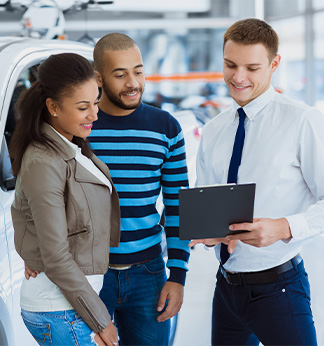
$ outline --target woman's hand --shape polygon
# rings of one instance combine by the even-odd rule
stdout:
[[[101,332],[99,334],[100,336],[107,346],[117,346],[119,345],[118,340],[117,331],[113,323],[114,322],[110,322],[108,326]]]
[[[99,333],[96,333],[95,337],[94,338],[95,341],[98,346],[104,346],[108,345],[104,342]]]
[[[25,276],[28,281],[30,277],[34,277],[34,279],[37,275],[38,273],[39,275],[40,271],[35,271],[31,270],[25,263]]]

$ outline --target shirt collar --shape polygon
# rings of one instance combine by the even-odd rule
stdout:
[[[254,119],[258,114],[273,98],[276,92],[271,84],[270,86],[265,92],[255,99],[243,107],[244,111],[246,115],[249,119],[251,121],[255,120]],[[238,115],[236,111],[236,110],[241,107],[241,106],[236,103],[237,102],[233,100],[233,106],[232,104],[233,112],[233,122],[235,119]]]
[[[62,139],[73,151],[74,155],[78,154],[77,153],[77,151],[79,147],[75,144],[71,142],[65,137],[56,130],[55,129],[53,126],[49,125],[52,130],[56,132]]]

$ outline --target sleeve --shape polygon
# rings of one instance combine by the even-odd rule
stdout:
[[[162,189],[163,201],[165,208],[165,230],[167,242],[168,258],[166,266],[170,269],[170,275],[168,281],[175,282],[185,285],[186,272],[188,269],[188,262],[190,254],[190,250],[188,246],[189,241],[179,240],[179,204],[178,191],[182,188],[188,188],[188,173],[186,161],[185,146],[183,135],[180,127],[178,134],[174,137],[170,139],[170,145],[169,154],[164,163],[162,169]]]
[[[203,136],[204,131],[204,127],[203,127],[201,139],[198,150],[197,154],[196,163],[196,173],[197,177],[196,184],[194,185],[199,186],[208,185],[208,183],[206,175],[205,158],[204,157],[203,146],[204,134]]]
[[[315,202],[308,207],[307,210],[297,214],[288,216],[286,218],[289,224],[293,238],[298,240],[312,237],[324,232],[324,135],[324,115],[314,108],[310,110],[301,126],[300,134],[298,140],[298,151],[297,155],[300,162],[300,166],[301,172],[308,189],[314,198]]]
[[[42,260],[45,266],[45,272],[49,279],[58,286],[67,300],[94,332],[102,331],[111,321],[107,308],[89,283],[85,276],[78,266],[69,250],[67,223],[64,198],[67,172],[65,167],[58,162],[52,161],[53,162],[35,160],[29,166],[22,178],[22,188],[30,206],[32,220],[35,224]]]

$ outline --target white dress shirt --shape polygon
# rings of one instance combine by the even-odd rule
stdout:
[[[28,281],[25,277],[22,283],[20,294],[20,302],[21,308],[27,311],[40,312],[69,310],[73,308],[64,296],[58,286],[53,283],[46,275],[43,271],[34,278],[32,276]],[[94,175],[106,185],[107,185],[111,194],[112,186],[108,179],[98,168],[91,159],[88,158],[81,153],[81,148],[71,142],[59,133],[52,127],[52,129],[75,151],[75,159],[91,173]],[[103,284],[103,277],[102,273],[97,275],[87,275],[86,278],[98,296]]]
[[[254,212],[254,218],[280,218],[285,217],[288,221],[293,238],[289,240],[280,240],[269,246],[259,248],[245,244],[239,241],[233,253],[223,267],[230,271],[243,272],[264,270],[281,264],[289,260],[297,254],[306,240],[324,232],[324,115],[315,108],[288,98],[276,92],[272,86],[265,93],[243,107],[246,114],[245,127],[245,140],[242,155],[241,164],[238,171],[238,184],[252,182],[256,183],[256,192]],[[233,100],[233,105],[210,121],[204,126],[197,158],[197,185],[223,184],[227,182],[228,170],[238,123],[238,115],[236,111],[240,106]],[[215,248],[216,257],[220,260],[220,243]]]

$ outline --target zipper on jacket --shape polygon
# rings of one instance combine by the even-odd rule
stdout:
[[[81,296],[78,296],[77,298],[82,306],[86,311],[93,322],[96,326],[99,332],[102,332],[105,327],[100,324],[96,319],[89,309],[88,308],[86,304]]]

